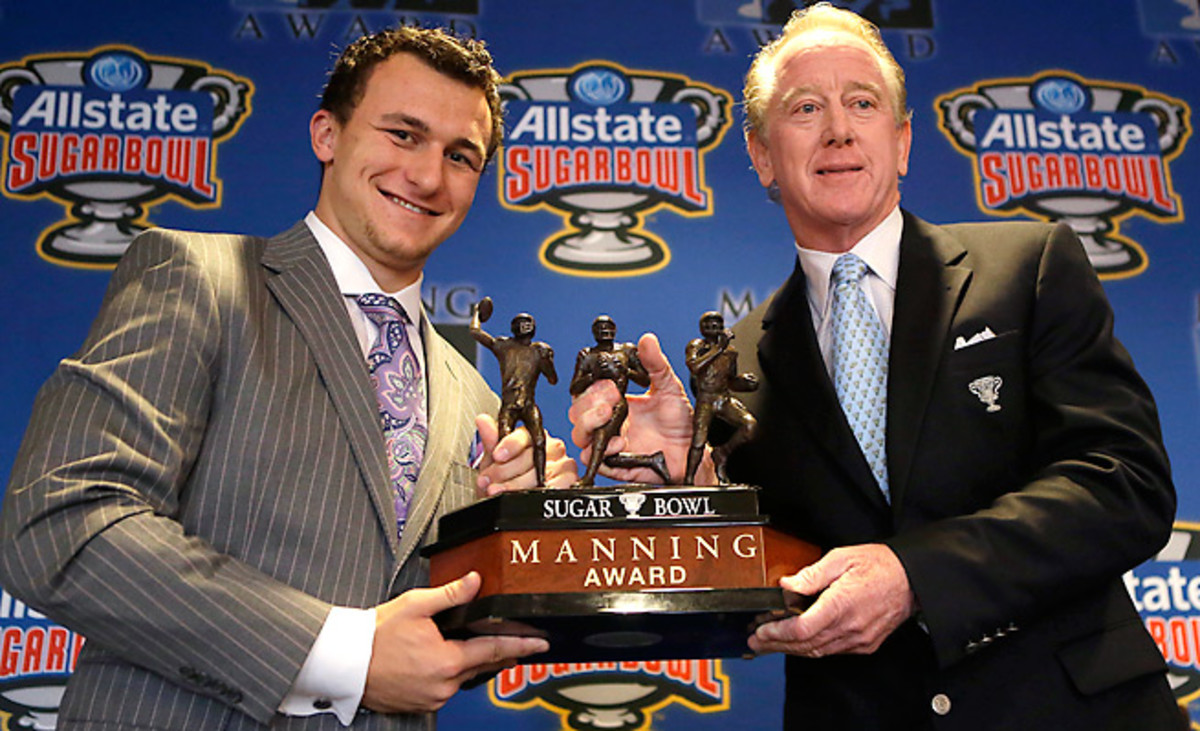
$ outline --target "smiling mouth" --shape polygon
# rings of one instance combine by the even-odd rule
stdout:
[[[415,213],[431,216],[437,216],[441,214],[438,212],[419,206],[390,193],[383,192],[384,197],[394,204]]]

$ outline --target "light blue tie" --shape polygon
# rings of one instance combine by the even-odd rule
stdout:
[[[854,254],[844,254],[835,261],[832,273],[833,295],[831,314],[834,328],[833,351],[833,380],[839,401],[855,436],[885,498],[890,499],[886,458],[886,404],[888,344],[886,334],[866,294],[858,283],[867,272],[867,265]]]

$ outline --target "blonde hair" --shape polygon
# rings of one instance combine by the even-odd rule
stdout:
[[[795,11],[783,28],[781,35],[757,52],[746,77],[743,94],[746,117],[744,130],[746,134],[761,132],[765,128],[767,107],[773,94],[776,77],[775,66],[777,56],[794,39],[806,32],[817,31],[845,33],[863,41],[877,59],[888,90],[896,125],[902,124],[911,114],[907,109],[907,98],[904,72],[884,43],[876,25],[852,12],[832,6],[827,2],[820,2],[806,9]]]

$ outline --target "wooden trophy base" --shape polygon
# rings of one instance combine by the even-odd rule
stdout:
[[[757,488],[742,486],[711,488],[624,485],[615,487],[566,490],[542,489],[501,494],[441,518],[438,542],[427,548],[432,585],[447,583],[474,569],[483,577],[475,600],[437,615],[438,625],[447,637],[495,634],[547,637],[551,650],[534,658],[540,662],[569,662],[727,657],[747,655],[746,639],[758,624],[802,610],[803,598],[783,591],[777,581],[818,559],[820,549],[771,528],[757,510]]]

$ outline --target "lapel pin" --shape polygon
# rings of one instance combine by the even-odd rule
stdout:
[[[995,412],[1001,410],[1001,406],[997,403],[999,399],[999,391],[1003,381],[1000,376],[990,375],[975,379],[968,384],[969,390],[978,397],[981,402],[987,405],[987,412]]]

